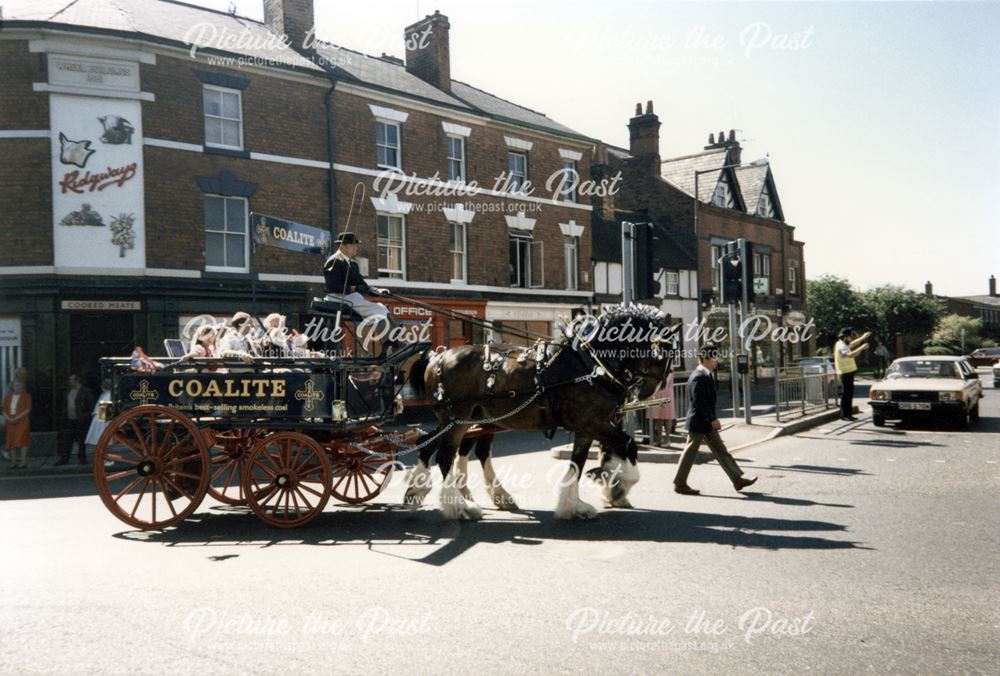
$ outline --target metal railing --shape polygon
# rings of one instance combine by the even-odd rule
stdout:
[[[828,409],[835,404],[837,393],[836,377],[832,374],[824,372],[823,367],[781,367],[776,369],[775,380],[775,411],[777,422],[803,416],[816,411]]]

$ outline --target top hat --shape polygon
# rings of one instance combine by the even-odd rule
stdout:
[[[360,244],[361,240],[357,238],[355,234],[351,232],[346,231],[339,234],[338,235],[335,240],[335,243],[339,245],[348,244]]]

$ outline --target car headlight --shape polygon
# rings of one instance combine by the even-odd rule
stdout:
[[[964,391],[941,391],[938,396],[940,401],[960,401],[964,400]]]
[[[890,395],[889,391],[877,390],[870,390],[870,399],[878,401],[886,401],[890,399]]]

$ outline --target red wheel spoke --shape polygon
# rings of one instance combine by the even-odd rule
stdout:
[[[296,515],[297,519],[300,513],[300,509],[297,498],[295,489],[294,488],[288,492],[290,496],[295,510]]]
[[[148,457],[150,454],[148,447],[146,443],[145,435],[138,426],[134,418],[129,420],[131,427],[140,446],[143,458]]]
[[[157,440],[157,422],[155,413],[150,413],[148,417],[150,424],[150,442],[148,448],[151,455],[155,455],[158,454],[159,446]],[[154,492],[155,490],[155,484],[154,486]],[[155,515],[154,520],[155,522]]]
[[[151,494],[152,504],[152,522],[156,524],[156,493],[157,485],[154,480],[152,483],[152,490]]]
[[[284,519],[287,521],[290,517],[290,507],[289,503],[290,501],[291,491],[285,488],[284,493],[285,506],[284,509]]]
[[[149,480],[145,478],[143,485],[130,514],[131,518],[135,518],[135,514],[143,498],[145,491],[149,484]]]
[[[336,484],[333,485],[333,491],[336,492],[338,488],[342,485],[345,480],[350,478],[350,474],[345,474],[340,477]]]
[[[300,477],[304,477],[309,476],[318,472],[322,472],[324,468],[323,468],[321,464],[298,473]]]
[[[125,470],[106,476],[105,479],[107,481],[113,481],[135,473],[137,471],[133,469],[128,469],[130,470]]]
[[[302,456],[303,452],[306,448],[304,444],[300,444],[295,455],[293,460],[290,461],[290,465],[293,471],[297,471],[299,467],[299,461]],[[306,458],[308,460],[308,454]]]
[[[231,469],[222,490],[223,494],[229,489],[232,484],[233,480],[237,474],[238,463],[232,462],[228,465]]]
[[[254,468],[258,468],[262,470],[269,475],[271,479],[276,479],[278,475],[277,471],[273,470],[265,465],[258,459],[254,461],[253,466]]]
[[[307,511],[312,511],[313,507],[312,503],[308,500],[304,493],[303,494],[300,490],[298,485],[294,489],[295,492],[302,501],[303,505]]]
[[[303,482],[304,483],[299,483],[299,488],[306,490],[320,498],[323,498],[323,493],[320,492],[310,487],[310,486]]]
[[[168,507],[176,519],[177,513],[173,506],[170,498],[167,494],[167,487],[165,483],[164,484],[162,490],[163,495],[168,506]]]
[[[218,470],[215,471],[212,475],[210,481],[214,481],[218,479],[222,474],[225,471],[231,467],[231,462],[227,462],[221,465]]]
[[[178,439],[174,446],[167,451],[161,456],[161,460],[165,462],[183,450],[189,451],[188,455],[181,457],[186,458],[192,455],[200,455],[200,452],[195,444],[193,439],[188,435],[180,439]]]
[[[165,487],[168,484],[176,491],[182,494],[190,500],[194,500],[194,496],[190,493],[185,490],[180,483],[175,482],[167,476],[163,474],[162,478]],[[168,498],[168,504],[170,501]]]
[[[131,452],[141,459],[145,457],[142,452],[141,445],[137,445],[133,442],[121,436],[123,431],[119,429],[114,431],[111,436],[111,439],[126,447]]]
[[[376,492],[378,489],[378,484],[372,480],[372,482],[374,485],[374,489],[370,488],[368,484],[368,478],[366,474],[362,473],[358,475],[364,485],[365,490],[370,494]]]
[[[171,417],[168,423],[167,429],[164,435],[163,434],[162,449],[157,447],[157,453],[161,455],[165,454],[167,450],[167,445],[172,434],[175,424],[175,419]]]
[[[116,503],[138,483],[143,480],[143,477],[138,477],[132,482],[118,493],[114,498],[114,500]]]
[[[106,459],[125,463],[135,465],[139,464],[139,460],[130,460],[123,457],[119,455],[107,453],[105,456]]]
[[[183,477],[191,479],[197,481],[199,481],[201,477],[198,475],[180,471],[170,470],[170,475],[177,477]]]

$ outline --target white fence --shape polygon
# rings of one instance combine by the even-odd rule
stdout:
[[[836,405],[837,385],[835,375],[824,371],[824,367],[782,367],[777,369],[775,380],[775,414],[778,422],[805,415],[820,410],[824,410]]]

